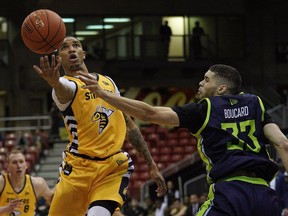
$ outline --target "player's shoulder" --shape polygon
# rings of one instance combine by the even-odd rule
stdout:
[[[6,181],[4,176],[2,173],[0,176],[0,194],[3,190],[5,185],[5,181]]]
[[[31,182],[33,185],[35,187],[43,185],[43,184],[45,181],[46,180],[42,177],[30,176],[31,180]]]

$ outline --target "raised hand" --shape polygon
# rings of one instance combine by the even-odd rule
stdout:
[[[54,86],[58,84],[59,83],[60,73],[59,71],[62,63],[62,61],[61,57],[58,57],[56,62],[56,58],[55,55],[52,55],[51,58],[51,63],[49,62],[49,58],[46,54],[44,57],[40,57],[40,62],[39,67],[35,65],[33,67],[36,72],[44,79],[48,82],[49,85]]]

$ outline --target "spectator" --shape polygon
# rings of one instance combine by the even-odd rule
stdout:
[[[185,214],[185,216],[195,216],[198,211],[200,207],[200,205],[199,198],[197,194],[191,194],[190,197],[190,203]]]
[[[170,38],[171,40],[172,31],[168,24],[168,21],[164,21],[164,22],[160,27],[159,32],[160,34],[161,50],[162,51],[161,56],[164,60],[167,60],[169,54]]]
[[[165,209],[167,208],[167,204],[164,202],[163,201],[163,200],[158,198],[155,203],[156,207],[155,212],[155,216],[165,216]]]
[[[134,216],[146,216],[145,211],[145,209],[139,205],[139,201],[135,198],[132,198],[131,202],[128,204],[128,208],[124,209],[123,213],[125,214],[123,215]]]
[[[170,208],[170,216],[185,216],[185,214],[187,210],[187,206],[182,203],[180,199],[175,199],[172,204]]]
[[[201,39],[204,34],[204,30],[203,29],[200,25],[200,23],[201,22],[197,21],[195,22],[195,26],[192,31],[192,48],[193,54],[195,59],[200,59],[202,56],[202,43]]]
[[[171,206],[171,205],[175,199],[179,199],[180,197],[179,190],[176,188],[175,187],[173,181],[169,180],[168,182],[167,180],[167,192],[164,197],[164,202],[165,202],[167,206]]]
[[[156,208],[156,206],[152,199],[149,197],[148,196],[145,200],[145,207],[146,215],[149,216],[154,216]]]

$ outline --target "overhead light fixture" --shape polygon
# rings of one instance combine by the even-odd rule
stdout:
[[[63,22],[66,23],[74,23],[75,22],[75,18],[62,18]]]
[[[86,38],[84,37],[78,37],[76,38],[80,41],[82,41]]]
[[[117,23],[126,22],[130,22],[130,18],[104,18],[104,22]]]
[[[76,31],[75,34],[78,35],[97,35],[98,33],[98,31]]]
[[[115,26],[111,25],[89,25],[85,27],[87,28],[85,29],[94,30],[109,29],[111,29]]]

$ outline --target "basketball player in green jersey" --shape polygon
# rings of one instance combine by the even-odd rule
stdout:
[[[237,69],[227,65],[218,64],[211,66],[205,74],[203,80],[199,82],[198,95],[201,100],[197,103],[191,103],[174,107],[152,106],[144,102],[118,96],[105,91],[93,76],[79,72],[80,78],[87,85],[82,87],[89,90],[124,112],[141,120],[158,124],[187,128],[198,140],[198,151],[202,159],[206,163],[207,177],[210,187],[207,201],[202,206],[196,216],[217,216],[221,215],[238,216],[268,216],[275,215],[279,212],[277,195],[275,191],[269,187],[269,183],[274,177],[278,170],[278,166],[272,161],[266,148],[268,141],[275,147],[287,171],[288,169],[288,140],[266,111],[263,103],[258,95],[240,92],[242,80],[241,76]]]
[[[49,205],[53,196],[53,190],[49,188],[46,181],[41,177],[34,177],[26,174],[27,165],[25,159],[25,157],[21,151],[17,150],[12,150],[7,157],[7,170],[8,172],[0,176],[0,215],[3,216],[17,215],[34,216],[36,206],[37,198],[44,197]]]
[[[64,121],[70,140],[63,155],[64,160],[61,167],[60,179],[55,188],[55,193],[50,207],[49,216],[70,216],[72,212],[76,216],[83,216],[88,208],[87,215],[108,216],[112,215],[116,209],[122,206],[126,199],[126,194],[131,173],[134,171],[134,165],[129,155],[121,150],[125,137],[132,144],[135,149],[143,155],[149,167],[151,177],[156,183],[158,187],[156,192],[158,196],[163,196],[167,189],[164,179],[153,160],[139,129],[129,116],[125,115],[118,109],[96,96],[88,90],[81,88],[84,84],[79,78],[77,73],[80,69],[83,73],[89,73],[84,61],[86,54],[82,47],[81,42],[74,37],[67,36],[64,40],[58,51],[58,56],[52,55],[50,61],[48,56],[40,57],[40,66],[34,66],[35,71],[53,88],[52,93],[53,99],[60,110],[63,116]],[[118,88],[111,78],[95,73],[94,75],[105,90],[116,94],[120,94]],[[64,70],[65,74],[62,78],[59,72],[61,65]]]

